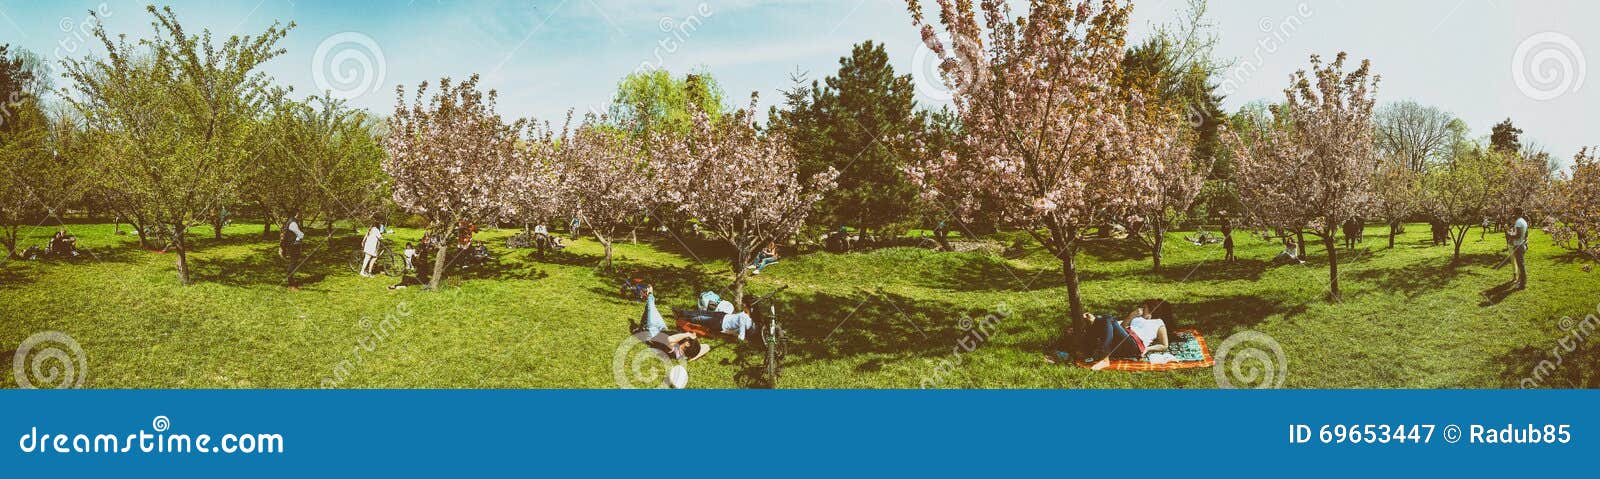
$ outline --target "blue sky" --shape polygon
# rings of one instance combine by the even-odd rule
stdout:
[[[764,105],[772,103],[797,69],[817,78],[833,72],[852,44],[869,39],[883,42],[897,68],[919,77],[925,105],[943,101],[932,62],[918,52],[918,39],[900,0],[770,0],[654,1],[598,0],[337,2],[305,0],[169,1],[189,29],[207,28],[218,34],[259,32],[275,20],[298,23],[283,45],[289,52],[267,66],[268,72],[303,95],[331,87],[357,105],[385,114],[394,107],[394,85],[476,72],[501,93],[502,112],[558,122],[568,108],[603,110],[619,78],[647,62],[678,72],[706,68],[722,82],[732,102],[742,103],[751,90],[761,93]],[[1216,0],[1211,8],[1221,36],[1216,54],[1236,61],[1228,76],[1228,109],[1254,100],[1279,98],[1290,72],[1305,66],[1308,54],[1347,51],[1357,58],[1370,58],[1383,78],[1379,100],[1413,99],[1457,113],[1479,134],[1508,115],[1527,132],[1523,135],[1566,160],[1582,145],[1600,144],[1600,79],[1591,78],[1588,66],[1600,64],[1600,31],[1592,23],[1600,14],[1600,2],[1576,0],[1512,2],[1508,0],[1324,1]],[[105,11],[109,30],[139,36],[150,31],[142,3],[83,1],[32,2],[0,0],[0,41],[17,44],[50,58],[95,53],[76,28],[90,8]],[[1133,40],[1147,36],[1150,23],[1166,21],[1184,5],[1181,0],[1136,1]],[[340,72],[356,72],[351,81],[340,81]]]

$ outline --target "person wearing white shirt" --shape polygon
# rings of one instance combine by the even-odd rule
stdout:
[[[1523,216],[1523,211],[1519,207],[1514,214],[1516,218],[1512,227],[1507,234],[1516,269],[1513,281],[1517,290],[1526,289],[1527,283],[1527,276],[1525,256],[1529,245],[1529,223]]]
[[[363,242],[363,251],[365,256],[360,274],[365,277],[370,277],[374,276],[372,270],[376,262],[379,253],[381,240],[383,232],[380,224],[373,224],[368,230]]]

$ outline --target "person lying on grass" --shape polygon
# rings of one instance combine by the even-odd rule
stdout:
[[[1134,309],[1124,320],[1118,321],[1109,317],[1099,318],[1086,312],[1083,317],[1087,324],[1087,332],[1094,335],[1097,346],[1087,361],[1094,363],[1089,368],[1097,371],[1110,367],[1112,358],[1142,358],[1151,353],[1167,351],[1170,345],[1167,328],[1163,320],[1147,318],[1143,307]],[[1057,357],[1066,357],[1064,353],[1057,352]],[[1046,358],[1055,363],[1055,358]]]
[[[649,338],[646,342],[653,348],[667,355],[670,359],[679,360],[693,360],[698,359],[708,353],[710,348],[701,343],[694,333],[688,332],[673,334],[668,334],[663,332]]]
[[[688,314],[684,319],[703,328],[708,331],[719,331],[726,335],[736,337],[741,341],[746,340],[746,332],[754,328],[753,321],[747,312],[734,312],[734,308],[731,302],[722,300],[718,302],[715,310],[702,309]]]

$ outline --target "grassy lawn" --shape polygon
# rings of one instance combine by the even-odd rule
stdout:
[[[619,244],[619,273],[596,273],[600,245],[587,239],[543,260],[503,247],[512,229],[480,232],[498,257],[487,269],[453,276],[444,291],[388,290],[395,280],[359,278],[344,266],[360,239],[348,231],[326,244],[313,232],[308,249],[318,255],[299,291],[283,288],[272,242],[260,240],[260,225],[231,225],[222,241],[198,234],[193,255],[198,284],[177,286],[172,255],[139,250],[132,236],[113,236],[111,224],[71,226],[91,256],[70,261],[9,261],[0,266],[0,370],[11,371],[12,349],[35,332],[58,330],[76,339],[86,353],[86,388],[310,388],[331,385],[362,388],[615,388],[612,359],[631,319],[638,319],[642,305],[618,298],[615,285],[631,270],[654,280],[664,309],[690,306],[696,290],[723,287],[729,277],[718,249],[710,243],[687,246],[668,239]],[[1449,248],[1426,246],[1427,225],[1411,225],[1392,250],[1386,247],[1381,227],[1371,227],[1356,251],[1340,251],[1343,303],[1326,303],[1327,269],[1318,245],[1306,266],[1269,266],[1280,246],[1238,232],[1238,263],[1223,264],[1221,246],[1194,247],[1173,232],[1163,273],[1151,273],[1149,260],[1136,249],[1114,244],[1097,244],[1083,255],[1083,296],[1093,312],[1125,312],[1142,299],[1163,298],[1174,304],[1179,328],[1199,328],[1215,349],[1229,334],[1258,330],[1280,343],[1288,362],[1286,386],[1299,388],[1516,387],[1519,376],[1563,335],[1556,318],[1593,313],[1600,298],[1600,280],[1540,233],[1529,256],[1531,279],[1528,291],[1492,294],[1511,274],[1511,267],[1495,270],[1503,240],[1469,233],[1461,266],[1449,267]],[[759,295],[785,284],[778,312],[795,337],[781,388],[914,388],[926,384],[966,388],[1210,388],[1217,384],[1211,368],[1159,373],[1097,372],[1045,363],[1042,354],[1064,325],[1066,305],[1059,264],[1029,242],[1000,256],[901,248],[840,255],[821,253],[790,257],[753,278],[749,290]],[[710,356],[690,364],[691,387],[746,387],[759,359],[727,344],[715,343]],[[997,310],[1008,312],[988,340],[969,353],[953,354],[971,319]],[[43,244],[51,229],[23,229],[24,245]],[[420,232],[402,229],[392,240],[415,240]],[[0,388],[17,386],[10,372],[0,375]]]

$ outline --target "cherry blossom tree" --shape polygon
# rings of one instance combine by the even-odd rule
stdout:
[[[605,118],[587,115],[582,123],[571,131],[570,137],[562,139],[556,155],[562,194],[568,206],[604,249],[603,268],[609,270],[612,265],[614,240],[619,232],[636,226],[648,218],[657,198],[655,177],[639,141],[626,130],[608,126]]]
[[[907,0],[908,8],[925,44],[941,59],[941,76],[951,91],[970,157],[946,151],[910,168],[909,177],[924,188],[925,200],[948,207],[965,222],[980,214],[1029,232],[1061,261],[1071,318],[1082,332],[1083,311],[1076,258],[1088,227],[1127,220],[1157,186],[1153,159],[1162,154],[1160,142],[1146,142],[1138,136],[1152,129],[1129,128],[1128,113],[1142,109],[1139,93],[1125,93],[1118,87],[1130,5],[1117,0],[1033,1],[1025,15],[1017,15],[1006,2],[939,1],[938,16],[947,41],[925,20],[919,1]],[[978,212],[979,204],[998,206]]]
[[[1238,175],[1241,181],[1241,199],[1250,218],[1267,227],[1294,229],[1321,238],[1328,255],[1330,287],[1329,300],[1340,299],[1336,237],[1342,223],[1360,216],[1369,203],[1374,157],[1374,129],[1372,125],[1374,98],[1379,78],[1370,74],[1370,62],[1365,60],[1353,71],[1345,72],[1346,54],[1341,52],[1330,64],[1313,54],[1309,73],[1304,69],[1293,74],[1290,87],[1285,90],[1285,103],[1274,107],[1275,126],[1256,130],[1248,141],[1235,132],[1227,135],[1238,162]]]
[[[1137,235],[1151,251],[1153,271],[1161,271],[1165,236],[1171,225],[1180,220],[1198,197],[1211,169],[1210,159],[1197,161],[1193,154],[1196,134],[1192,129],[1186,129],[1182,120],[1174,113],[1164,108],[1152,108],[1149,112],[1133,116],[1128,125],[1146,148],[1136,150],[1153,156],[1144,160],[1150,163],[1156,182],[1154,188],[1138,196],[1133,210],[1138,216],[1137,221],[1144,226],[1145,234]]]
[[[511,180],[524,160],[519,156],[526,154],[519,142],[526,125],[526,119],[507,124],[495,110],[496,91],[484,93],[478,89],[479,76],[474,75],[464,82],[453,82],[448,78],[440,79],[437,91],[431,93],[427,81],[418,86],[413,104],[406,101],[404,87],[397,87],[397,107],[389,122],[389,134],[384,144],[389,156],[382,164],[382,169],[393,178],[393,199],[398,207],[428,220],[429,234],[438,239],[429,289],[437,289],[445,273],[450,240],[458,234],[458,225],[479,223],[497,219],[513,186]]]
[[[1556,182],[1551,189],[1548,206],[1549,226],[1547,230],[1562,247],[1591,257],[1596,261],[1600,261],[1600,149],[1586,148],[1575,155],[1570,177]]]
[[[832,189],[839,173],[831,167],[814,175],[805,185],[798,178],[798,161],[788,141],[776,132],[763,133],[755,123],[756,103],[753,94],[750,107],[733,112],[714,122],[704,112],[695,114],[693,126],[687,135],[659,135],[654,140],[654,161],[660,174],[664,203],[676,205],[679,211],[698,223],[703,231],[726,242],[734,251],[729,260],[734,279],[731,288],[734,303],[742,308],[745,283],[757,251],[769,243],[792,236],[804,226],[807,215],[826,192]]]
[[[502,212],[502,220],[524,224],[525,234],[531,235],[531,224],[542,224],[569,211],[563,189],[560,155],[563,141],[567,136],[565,128],[559,135],[546,125],[531,130],[525,142],[525,153],[508,179],[509,189],[507,201]],[[541,245],[540,254],[544,253]]]

